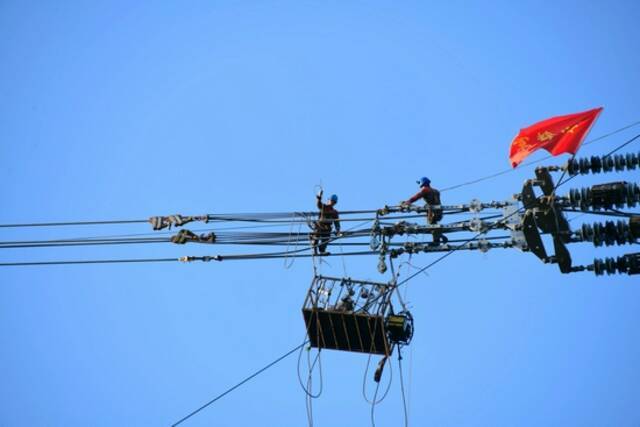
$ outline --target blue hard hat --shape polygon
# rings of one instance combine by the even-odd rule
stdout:
[[[331,195],[330,199],[333,203],[337,203],[338,201],[338,196],[336,194],[332,194],[334,195]]]
[[[426,177],[423,177],[419,179],[421,180],[416,181],[421,187],[430,185],[430,179]]]

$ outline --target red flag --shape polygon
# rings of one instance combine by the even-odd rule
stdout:
[[[539,122],[521,130],[511,143],[510,152],[510,161],[514,168],[524,160],[529,155],[542,147],[554,156],[564,153],[576,154],[583,140],[603,108],[601,107],[583,112],[555,117]]]

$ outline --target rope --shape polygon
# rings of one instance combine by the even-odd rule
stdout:
[[[380,383],[377,383],[375,392],[374,393],[374,397],[371,403],[371,409],[370,414],[372,427],[375,427],[375,415],[374,415],[376,403],[376,399],[378,391],[379,391]]]
[[[318,352],[314,361],[311,365],[310,356],[310,352],[307,353],[307,363],[309,367],[308,375],[307,380],[307,388],[309,391],[312,387],[312,375],[316,362],[318,363],[320,375],[320,390],[317,395],[313,395],[307,392],[305,398],[306,402],[307,414],[309,427],[313,427],[313,399],[318,397],[322,394],[323,384],[322,370],[320,358],[320,349],[318,349]]]
[[[401,263],[398,268],[396,273],[393,262],[393,258],[389,255],[389,261],[390,269],[392,276],[392,281],[395,285],[400,275],[400,272],[402,265]],[[395,292],[402,308],[402,311],[406,312],[408,310],[407,305],[405,302],[405,298],[403,298],[399,290],[395,286],[392,292]],[[405,295],[406,297],[406,292]]]
[[[390,372],[389,377],[389,381],[386,389],[384,394],[379,400],[375,400],[377,396],[377,391],[379,386],[381,381],[377,383],[376,392],[373,399],[369,399],[366,395],[366,388],[367,378],[370,362],[372,355],[373,354],[369,354],[369,355],[364,375],[363,380],[363,386],[362,391],[364,400],[370,404],[378,404],[382,402],[387,396],[390,390],[393,378],[393,372],[391,363],[389,369]]]
[[[244,379],[240,382],[228,389],[200,407],[179,420],[171,425],[174,427],[180,424],[198,413],[217,401],[268,369],[286,358],[295,352],[308,343],[308,340],[292,349],[249,376]]]
[[[401,392],[403,405],[404,415],[404,423],[405,427],[408,427],[408,415],[406,399],[404,387],[402,364],[401,348],[402,347],[398,346],[398,361],[400,380]]]
[[[290,247],[291,240],[291,236],[293,233],[293,229],[294,225],[292,223],[290,226],[290,234],[287,243],[286,251],[288,252]],[[287,258],[285,258],[284,261],[284,268],[286,269],[290,269],[293,265],[295,261],[295,259],[294,259],[289,263],[287,263]],[[299,224],[297,236],[298,234],[298,237],[301,233],[301,231],[302,223]],[[295,243],[294,250],[297,250],[299,239],[296,239]]]
[[[412,385],[413,371],[413,346],[410,346],[409,351],[409,374],[408,395],[408,418],[410,418],[411,410]]]
[[[341,258],[343,270],[344,277],[348,277],[348,276],[345,259],[344,260],[343,242],[341,241],[337,244],[339,244]]]
[[[308,366],[308,375],[310,377],[317,362],[320,370],[320,390],[315,394],[307,387],[303,384],[301,375],[300,374],[300,362],[302,358],[302,354],[305,348],[301,348],[298,356],[297,369],[297,374],[299,383],[301,387],[307,396],[314,399],[319,397],[322,393],[323,389],[323,383],[320,358],[320,348],[313,363],[308,359],[307,364]],[[308,358],[310,353],[310,347],[307,351]],[[305,343],[308,342],[305,335]]]

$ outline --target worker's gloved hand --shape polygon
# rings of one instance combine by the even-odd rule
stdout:
[[[336,237],[343,237],[344,235],[344,233],[342,232],[336,232]]]
[[[323,190],[320,190],[317,194],[317,198],[320,198],[321,199],[323,195]]]
[[[410,206],[410,204],[406,201],[401,201],[399,204],[400,207],[402,208],[406,208]]]

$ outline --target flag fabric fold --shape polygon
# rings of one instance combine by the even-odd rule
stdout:
[[[520,164],[526,157],[539,149],[544,149],[554,156],[564,153],[575,154],[597,118],[603,109],[602,107],[578,113],[553,117],[534,124],[521,130],[511,143],[509,160],[514,168]]]

